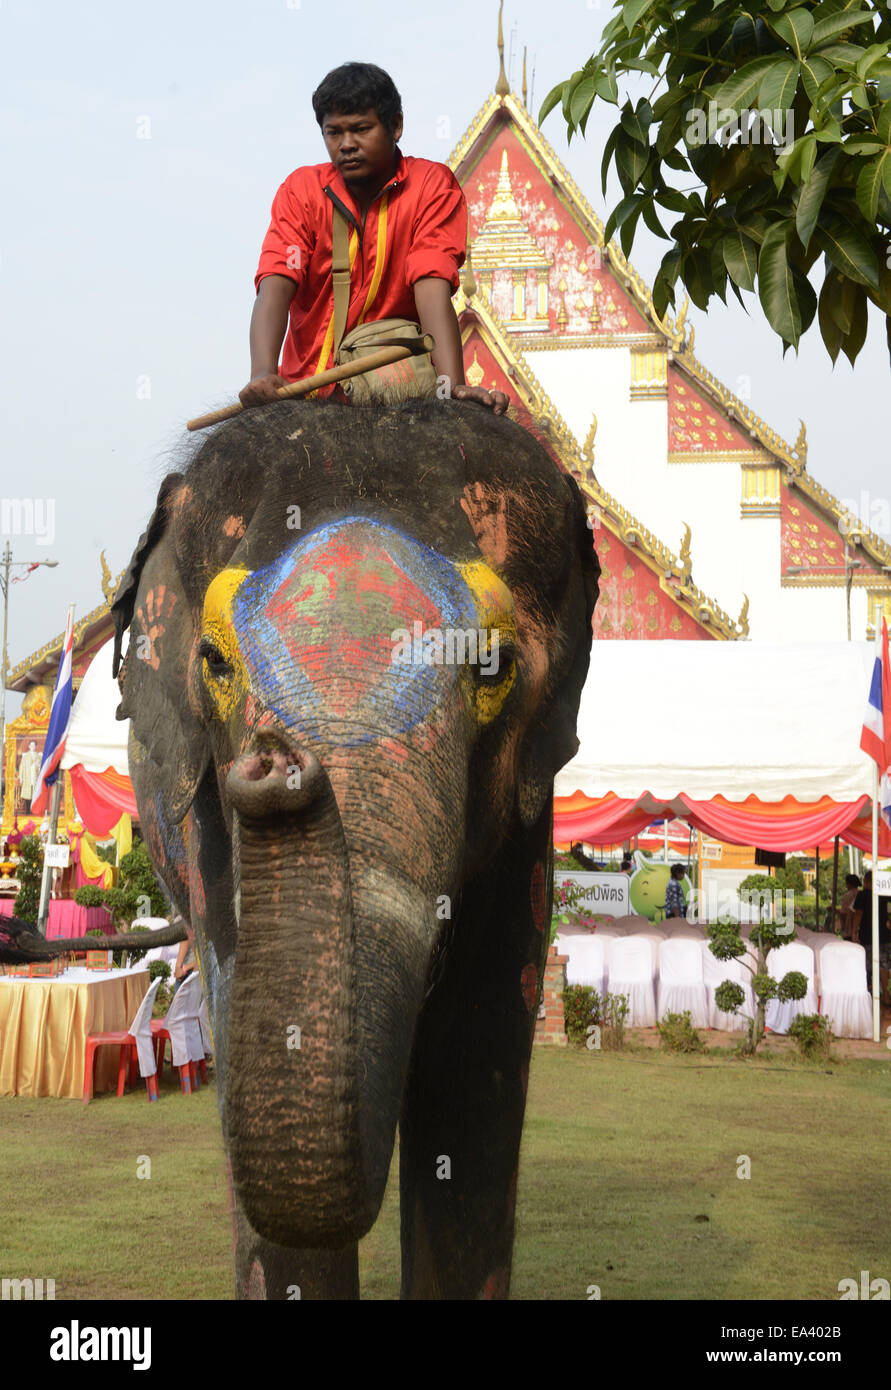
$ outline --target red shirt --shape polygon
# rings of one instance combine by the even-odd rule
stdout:
[[[363,322],[389,318],[418,319],[412,287],[419,278],[431,276],[447,280],[455,291],[466,250],[468,223],[466,199],[452,172],[444,164],[402,155],[397,146],[395,172],[368,209],[364,220],[341,174],[332,163],[297,168],[281,185],[272,204],[272,219],[262,247],[255,286],[268,274],[284,275],[297,282],[278,374],[294,381],[333,366],[333,297],[332,264],[333,199],[337,199],[350,224],[351,299],[344,336]]]

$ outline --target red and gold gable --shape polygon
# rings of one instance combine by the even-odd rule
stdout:
[[[837,572],[842,579],[845,574],[844,541],[836,526],[829,524],[823,516],[811,507],[799,491],[783,487],[781,491],[781,570],[784,575],[789,566],[812,568],[821,574]]]
[[[660,587],[658,575],[630,548],[602,525],[594,531],[595,546],[601,563],[600,594],[593,618],[593,633],[595,638],[618,640],[712,640],[714,636],[686,612]]]
[[[505,151],[511,192],[521,221],[540,256],[551,262],[547,271],[547,319],[540,324],[541,331],[577,335],[653,332],[650,326],[603,260],[599,246],[592,244],[553,186],[549,174],[512,124],[501,124],[473,165],[457,171],[468,202],[472,244],[486,224],[495,197]],[[494,270],[489,294],[494,307],[506,326],[517,331],[528,331],[528,324],[513,322],[512,270]],[[488,273],[473,263],[477,277]],[[530,295],[536,273],[530,270]]]
[[[752,439],[724,415],[716,405],[694,387],[689,378],[670,362],[667,371],[668,393],[668,453],[700,452],[717,456],[740,452],[751,453],[754,447]]]

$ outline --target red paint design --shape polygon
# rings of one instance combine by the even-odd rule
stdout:
[[[223,531],[229,537],[239,539],[245,534],[245,527],[243,517],[232,515],[227,518],[223,524]]]
[[[142,632],[135,634],[135,653],[139,660],[144,660],[156,671],[160,665],[160,644],[167,623],[177,602],[176,595],[161,583],[155,588],[149,590],[145,598],[144,607],[137,608],[137,619]],[[148,638],[149,646],[148,652],[143,651],[144,643],[140,640],[144,636]]]
[[[525,966],[521,974],[521,990],[527,1010],[531,1013],[535,1008],[538,990],[538,974],[537,967],[530,963]]]
[[[359,694],[370,691],[390,670],[393,651],[392,632],[400,628],[411,632],[417,620],[426,628],[441,626],[440,610],[384,549],[371,543],[361,547],[349,538],[338,534],[300,563],[273,595],[266,610],[295,662],[300,663],[308,677],[324,691],[325,701],[332,712],[340,716],[354,708]],[[331,663],[331,652],[337,652],[337,663]]]
[[[530,888],[530,896],[534,925],[539,932],[543,932],[545,924],[546,900],[544,865],[540,862],[535,864],[532,872]]]
[[[408,756],[408,750],[404,743],[398,742],[391,738],[383,738],[380,743],[380,747],[391,754],[395,758],[399,761],[403,762],[407,760]]]

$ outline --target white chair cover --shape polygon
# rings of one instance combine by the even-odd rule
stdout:
[[[197,971],[193,971],[177,991],[164,1021],[164,1026],[170,1034],[173,1065],[179,1067],[191,1061],[201,1061],[204,1057],[198,1014],[201,997],[201,980]]]
[[[838,1037],[873,1038],[872,1000],[867,988],[865,948],[857,943],[837,941],[825,944],[820,953],[820,967],[822,982],[822,995],[819,1010],[830,1019],[833,1033]]]
[[[751,988],[751,974],[740,959],[720,960],[715,957],[707,941],[700,944],[703,966],[703,978],[706,989],[709,1023],[709,1027],[726,1031],[745,1031],[748,1026],[748,1021],[753,1015],[754,1004]],[[716,988],[727,979],[741,985],[745,995],[740,1014],[729,1013],[718,1009],[714,998]]]
[[[649,928],[629,932],[627,936],[646,940],[650,943],[653,968],[653,976],[654,982],[658,979],[659,971],[659,948],[666,937],[655,930]]]
[[[158,977],[151,983],[128,1030],[135,1040],[136,1044],[140,1075],[144,1078],[154,1075],[156,1071],[153,1037],[151,1031],[152,1010],[161,981]]]
[[[804,942],[795,940],[770,951],[767,957],[768,974],[779,982],[791,971],[798,971],[805,975],[808,983],[807,993],[803,999],[783,1002],[773,999],[769,1001],[765,1014],[766,1025],[775,1033],[786,1034],[793,1018],[802,1013],[808,1014],[817,1013],[817,998],[815,986],[815,972],[816,966],[814,949]]]
[[[610,994],[627,996],[629,1007],[627,1026],[642,1027],[654,1027],[656,1019],[656,1010],[653,977],[653,963],[650,943],[647,939],[637,936],[617,937],[608,949],[608,970],[609,990]]]
[[[567,985],[590,986],[602,992],[607,941],[615,938],[604,939],[598,930],[595,934],[575,936],[558,936],[555,940],[559,954],[567,956],[566,975]]]
[[[690,1010],[691,1024],[695,1027],[707,1027],[709,1022],[707,994],[703,978],[702,945],[700,941],[680,936],[673,936],[662,942],[659,948],[659,1005],[658,1016],[661,1021],[669,1012],[680,1013]]]

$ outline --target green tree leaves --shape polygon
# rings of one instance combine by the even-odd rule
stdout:
[[[757,293],[764,315],[786,346],[796,346],[814,318],[833,361],[843,352],[853,363],[866,337],[870,300],[885,314],[891,342],[891,6],[875,0],[755,0],[743,8],[741,0],[616,0],[615,14],[604,30],[601,47],[571,78],[548,93],[539,120],[560,105],[569,133],[582,133],[598,98],[620,106],[619,117],[605,144],[602,169],[604,191],[611,168],[617,174],[623,194],[606,225],[628,255],[641,224],[669,242],[653,287],[654,306],[663,315],[682,285],[694,303],[704,309],[714,295]],[[644,71],[659,79],[646,100],[620,100],[619,81]],[[658,216],[670,213],[667,233]]]

